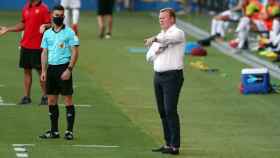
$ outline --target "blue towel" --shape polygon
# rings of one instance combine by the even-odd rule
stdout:
[[[129,53],[145,53],[149,50],[147,48],[128,48]]]

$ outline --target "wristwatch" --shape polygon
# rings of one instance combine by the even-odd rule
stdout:
[[[158,42],[158,39],[155,37],[153,40],[153,42]]]
[[[71,73],[73,69],[71,66],[68,66],[67,68]]]

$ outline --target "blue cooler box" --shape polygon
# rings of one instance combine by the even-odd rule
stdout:
[[[258,93],[269,93],[270,89],[270,80],[269,73],[268,69],[264,68],[248,68],[246,69],[242,69],[241,74],[241,87],[242,87],[241,91],[243,94]]]

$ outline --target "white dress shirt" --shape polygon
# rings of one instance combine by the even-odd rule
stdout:
[[[172,26],[167,30],[166,31],[162,31],[156,36],[157,42],[161,44],[161,46],[160,53],[155,55],[153,62],[154,66],[154,71],[159,72],[163,72],[173,70],[182,70],[184,67],[184,58],[185,40],[185,36],[184,32],[180,29],[176,27],[175,23],[173,26]]]

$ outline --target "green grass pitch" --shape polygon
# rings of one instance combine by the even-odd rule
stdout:
[[[48,107],[38,105],[40,97],[38,78],[34,71],[32,94],[33,104],[25,107],[17,106],[0,106],[0,158],[7,158],[17,157],[12,144],[35,144],[27,147],[29,158],[89,158],[93,157],[104,158],[149,158],[172,157],[156,153],[151,153],[151,149],[163,144],[161,126],[155,103],[152,82],[152,65],[146,63],[144,54],[127,52],[129,48],[143,48],[143,39],[160,31],[157,19],[152,17],[147,13],[117,13],[114,17],[114,24],[113,39],[103,40],[98,39],[96,15],[90,11],[81,14],[80,29],[80,58],[74,70],[75,94],[74,99],[76,104],[91,105],[91,107],[78,107],[74,132],[76,140],[66,141],[62,139],[54,140],[39,140],[37,136],[49,128]],[[225,56],[214,49],[208,48],[209,54],[206,58],[198,58],[186,56],[185,80],[180,98],[179,109],[181,119],[182,147],[180,158],[278,158],[280,154],[280,107],[278,94],[264,95],[240,95],[238,89],[241,68],[249,67],[240,63],[229,57]],[[18,43],[20,35],[15,33],[10,33],[0,39],[0,96],[5,103],[17,103],[23,92],[22,84],[23,72],[17,67],[19,58]],[[0,12],[0,25],[11,25],[20,20],[20,12]],[[213,68],[219,68],[219,73],[206,73],[190,67],[189,62],[202,60]],[[60,131],[62,136],[65,129],[65,108],[60,106]],[[72,145],[93,145],[120,146],[115,148],[89,147],[77,147]],[[187,41],[194,41],[192,37],[187,36]],[[272,83],[280,83],[273,79]]]

